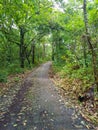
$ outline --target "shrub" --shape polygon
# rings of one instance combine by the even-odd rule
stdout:
[[[11,74],[22,73],[23,71],[22,67],[21,69],[20,66],[17,64],[13,64],[15,63],[11,64],[8,66],[8,73],[10,74],[13,73]]]
[[[0,71],[0,82],[7,82],[7,72],[3,71]]]

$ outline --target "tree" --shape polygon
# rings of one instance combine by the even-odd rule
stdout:
[[[89,31],[88,21],[87,16],[86,3],[87,5],[86,0],[84,0],[83,5],[84,18],[85,28],[85,33],[86,33],[85,37],[87,41],[90,51],[91,51],[92,59],[93,70],[94,74],[95,82],[97,86],[97,92],[98,90],[98,79],[97,81],[98,76],[97,65],[97,56],[94,50],[94,49],[93,45],[91,41],[91,37]]]

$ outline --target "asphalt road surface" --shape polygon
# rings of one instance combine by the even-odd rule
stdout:
[[[67,108],[64,104],[63,100],[58,93],[58,91],[53,83],[49,78],[48,74],[51,63],[52,62],[47,62],[39,67],[28,76],[22,83],[20,87],[20,89],[14,99],[13,102],[9,108],[7,114],[6,112],[4,116],[0,121],[0,130],[87,130],[87,129],[84,124],[85,121],[79,116],[77,117],[79,118],[75,118],[74,111],[76,111],[70,108]]]

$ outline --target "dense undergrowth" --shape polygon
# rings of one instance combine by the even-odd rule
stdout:
[[[70,79],[70,81],[73,81],[75,79],[81,82],[81,87],[77,88],[81,90],[80,93],[83,93],[86,89],[90,87],[94,84],[94,80],[93,71],[91,67],[80,67],[79,65],[75,64],[68,64],[64,65],[66,64],[56,63],[54,61],[53,66],[53,70],[55,73],[59,73],[60,78],[64,78],[66,77]]]
[[[58,86],[66,101],[66,102],[70,102],[67,105],[71,107],[74,107],[78,108],[79,111],[86,120],[91,122],[95,124],[96,126],[98,123],[98,94],[96,89],[96,85],[94,83],[93,74],[91,68],[81,68],[77,65],[70,64],[66,64],[66,65],[54,62],[52,66],[52,70],[51,77],[56,84]],[[92,103],[92,98],[86,99],[88,100],[84,100],[84,102],[80,102],[78,99],[79,95],[83,96],[87,90],[93,86],[94,85],[95,85],[94,92],[94,100]]]

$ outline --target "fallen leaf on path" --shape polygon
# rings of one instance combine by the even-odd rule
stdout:
[[[17,127],[17,124],[13,124],[13,127]]]

